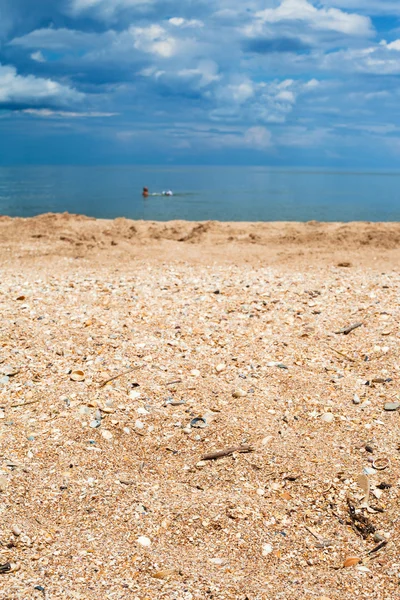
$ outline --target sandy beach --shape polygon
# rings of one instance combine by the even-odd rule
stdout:
[[[1,309],[0,392],[0,598],[7,600],[44,599],[282,600],[395,599],[400,591],[399,524],[400,479],[399,298],[400,223],[218,223],[107,221],[65,214],[50,214],[28,219],[0,218]]]

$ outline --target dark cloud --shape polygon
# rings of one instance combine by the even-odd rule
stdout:
[[[313,47],[297,38],[285,37],[278,37],[276,38],[255,38],[250,40],[246,40],[243,45],[245,51],[261,54],[265,54],[277,52],[278,53],[304,53],[309,51]]]

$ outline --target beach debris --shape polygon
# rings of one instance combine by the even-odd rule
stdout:
[[[273,361],[266,364],[268,365],[266,366],[271,367],[275,367],[287,370],[288,368],[286,365],[280,362]]]
[[[343,328],[337,331],[334,332],[337,334],[342,334],[347,335],[354,330],[362,326],[363,324],[363,322],[358,322]]]
[[[351,267],[351,263],[347,261],[342,261],[337,264],[338,267],[341,267],[346,268]]]
[[[398,402],[389,402],[384,405],[384,410],[388,412],[392,412],[396,411],[400,409],[400,403]]]
[[[141,368],[140,366],[134,366],[136,367],[132,367],[127,370],[123,372],[113,376],[101,382],[100,381],[99,387],[101,388],[105,386],[109,383],[121,377]]]
[[[255,450],[249,445],[241,445],[227,448],[219,451],[209,453],[204,455],[201,459],[201,461],[216,460],[223,457],[231,455],[235,453],[249,453]]]
[[[356,394],[354,394],[353,399],[353,404],[357,405],[361,404],[361,400],[359,396]]]
[[[363,539],[367,539],[369,535],[375,533],[375,527],[370,522],[368,518],[363,515],[360,511],[356,511],[356,509],[354,505],[348,497],[347,499],[347,504],[349,512],[350,519],[350,523],[353,529],[363,537]]]
[[[196,369],[192,369],[190,372],[190,374],[194,377],[199,377],[201,374],[200,370]]]
[[[343,563],[343,567],[346,568],[354,566],[361,562],[361,558],[356,556],[350,556],[346,558]]]
[[[83,382],[85,379],[85,375],[84,371],[80,370],[75,370],[71,372],[70,377],[71,380],[77,382]]]
[[[216,365],[215,369],[217,373],[220,373],[226,369],[226,365],[223,363],[219,363],[221,364]]]
[[[232,395],[234,398],[238,398],[245,397],[247,395],[245,391],[243,389],[239,388],[232,393]]]
[[[18,301],[22,301],[26,300],[26,296],[25,295],[21,295],[17,297],[16,300]]]

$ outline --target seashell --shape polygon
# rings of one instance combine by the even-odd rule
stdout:
[[[168,579],[172,576],[174,575],[175,571],[172,569],[163,569],[152,574],[152,577],[158,579]]]
[[[72,381],[81,382],[85,380],[85,373],[81,370],[75,370],[71,372],[70,377],[70,378]]]
[[[361,562],[361,560],[359,557],[353,556],[349,556],[344,560],[343,567],[345,568],[349,567],[354,566]]]
[[[193,419],[192,419],[190,423],[190,427],[199,428],[204,428],[207,426],[207,422],[205,418],[201,417],[197,417]]]

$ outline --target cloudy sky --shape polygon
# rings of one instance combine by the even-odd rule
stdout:
[[[0,0],[0,164],[30,163],[103,164],[111,163],[200,164],[261,164],[380,168],[400,166],[400,0],[143,0]]]

